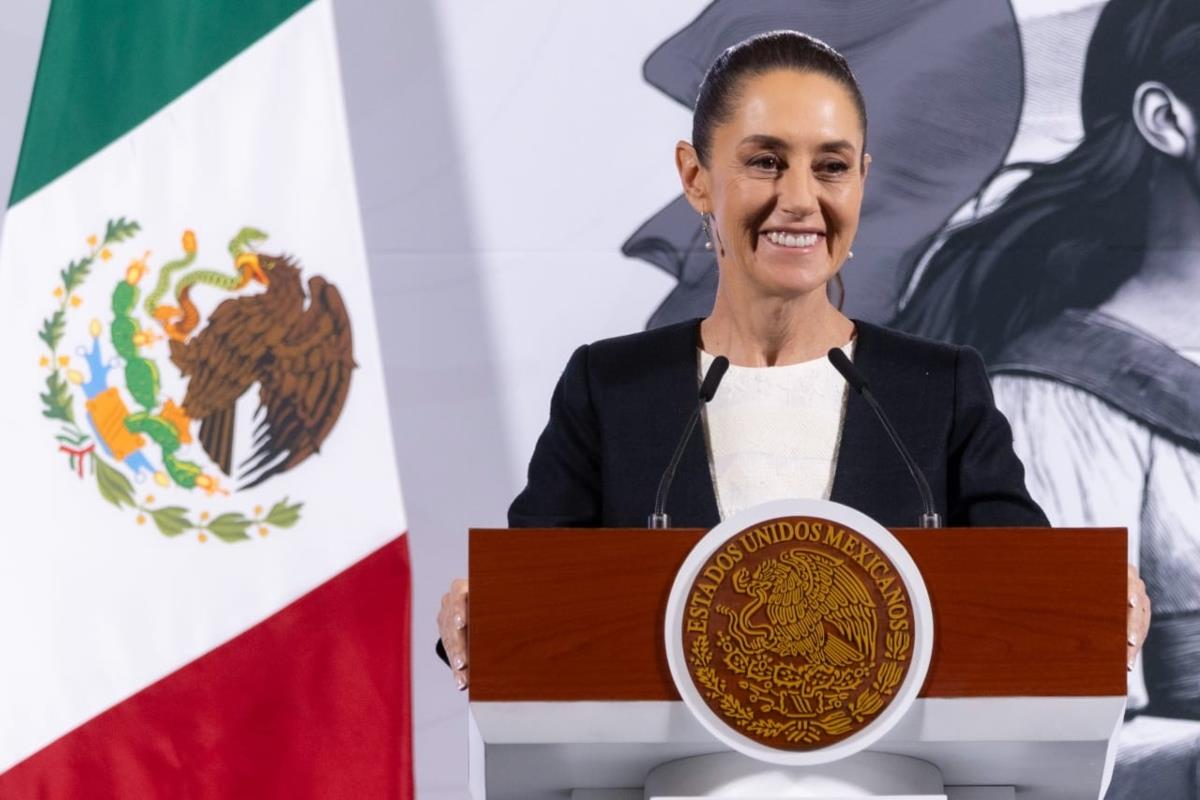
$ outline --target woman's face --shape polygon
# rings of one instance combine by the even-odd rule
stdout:
[[[742,80],[733,115],[713,131],[707,168],[695,163],[690,186],[683,152],[679,164],[692,206],[713,213],[713,240],[717,247],[722,282],[735,282],[733,289],[761,296],[792,297],[823,289],[847,258],[858,224],[868,158],[863,158],[863,129],[851,94],[836,81],[817,73],[779,70]]]

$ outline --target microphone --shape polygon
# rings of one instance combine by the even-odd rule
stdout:
[[[703,379],[701,384],[697,406],[691,415],[666,470],[662,476],[657,491],[653,513],[648,517],[648,529],[665,529],[670,527],[670,516],[664,512],[668,493],[686,445],[693,433],[705,404],[712,400],[723,377],[729,366],[729,360],[724,356],[717,356],[713,361]]]
[[[900,454],[918,489],[921,496],[924,512],[918,520],[918,526],[922,528],[937,528],[942,526],[941,518],[935,509],[932,493],[927,480],[869,388],[865,377],[852,363],[841,348],[831,348],[828,353],[828,359],[853,389],[862,396],[875,414],[895,447]]]

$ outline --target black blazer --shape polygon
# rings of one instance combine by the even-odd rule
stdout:
[[[511,527],[643,527],[652,508],[658,483],[697,400],[699,319],[579,347],[572,356],[552,396],[549,420],[530,460],[527,485],[508,509]],[[947,526],[1046,526],[1049,522],[1025,489],[1023,467],[1013,451],[1011,428],[994,403],[983,361],[975,350],[919,338],[856,320],[857,333],[854,360],[929,480],[940,513]],[[919,495],[901,459],[866,403],[852,391],[848,400],[831,499],[858,509],[888,527],[916,526],[922,509]],[[719,522],[704,436],[698,430],[685,451],[666,506],[674,527],[710,528]]]

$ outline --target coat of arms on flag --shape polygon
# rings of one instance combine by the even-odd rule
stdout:
[[[149,521],[168,538],[193,530],[202,543],[210,535],[231,543],[297,524],[303,504],[283,497],[269,506],[213,512],[195,509],[192,493],[235,499],[238,489],[254,487],[316,455],[338,421],[349,391],[354,363],[350,319],[338,287],[320,275],[310,277],[306,291],[297,259],[259,251],[268,234],[251,226],[242,227],[227,243],[229,266],[223,270],[201,262],[196,232],[184,230],[176,253],[160,261],[136,247],[141,224],[123,217],[108,220],[103,235],[87,235],[87,250],[58,271],[51,309],[37,332],[46,349],[38,365],[47,370],[42,415],[58,423],[57,445],[81,480],[93,475],[99,496],[115,506],[134,510],[138,525]],[[234,454],[238,400],[258,386],[250,452]]]

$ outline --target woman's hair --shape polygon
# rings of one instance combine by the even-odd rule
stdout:
[[[713,130],[733,115],[743,81],[779,69],[784,69],[821,74],[841,84],[851,95],[860,119],[865,150],[867,119],[864,99],[858,84],[843,56],[823,41],[797,31],[781,30],[756,35],[725,50],[709,68],[700,86],[693,117],[692,143],[702,164],[708,165]]]
[[[1087,51],[1081,99],[1084,140],[1058,162],[1013,164],[1003,168],[994,178],[1018,169],[1030,173],[995,209],[961,225],[954,225],[922,243],[906,266],[916,283],[894,322],[899,328],[976,347],[990,360],[1021,333],[1049,321],[1068,308],[1094,308],[1139,270],[1147,243],[1152,159],[1166,158],[1144,140],[1133,120],[1133,99],[1138,86],[1147,81],[1163,82],[1194,108],[1200,108],[1200,3],[1195,0],[1111,0],[1101,13]]]

